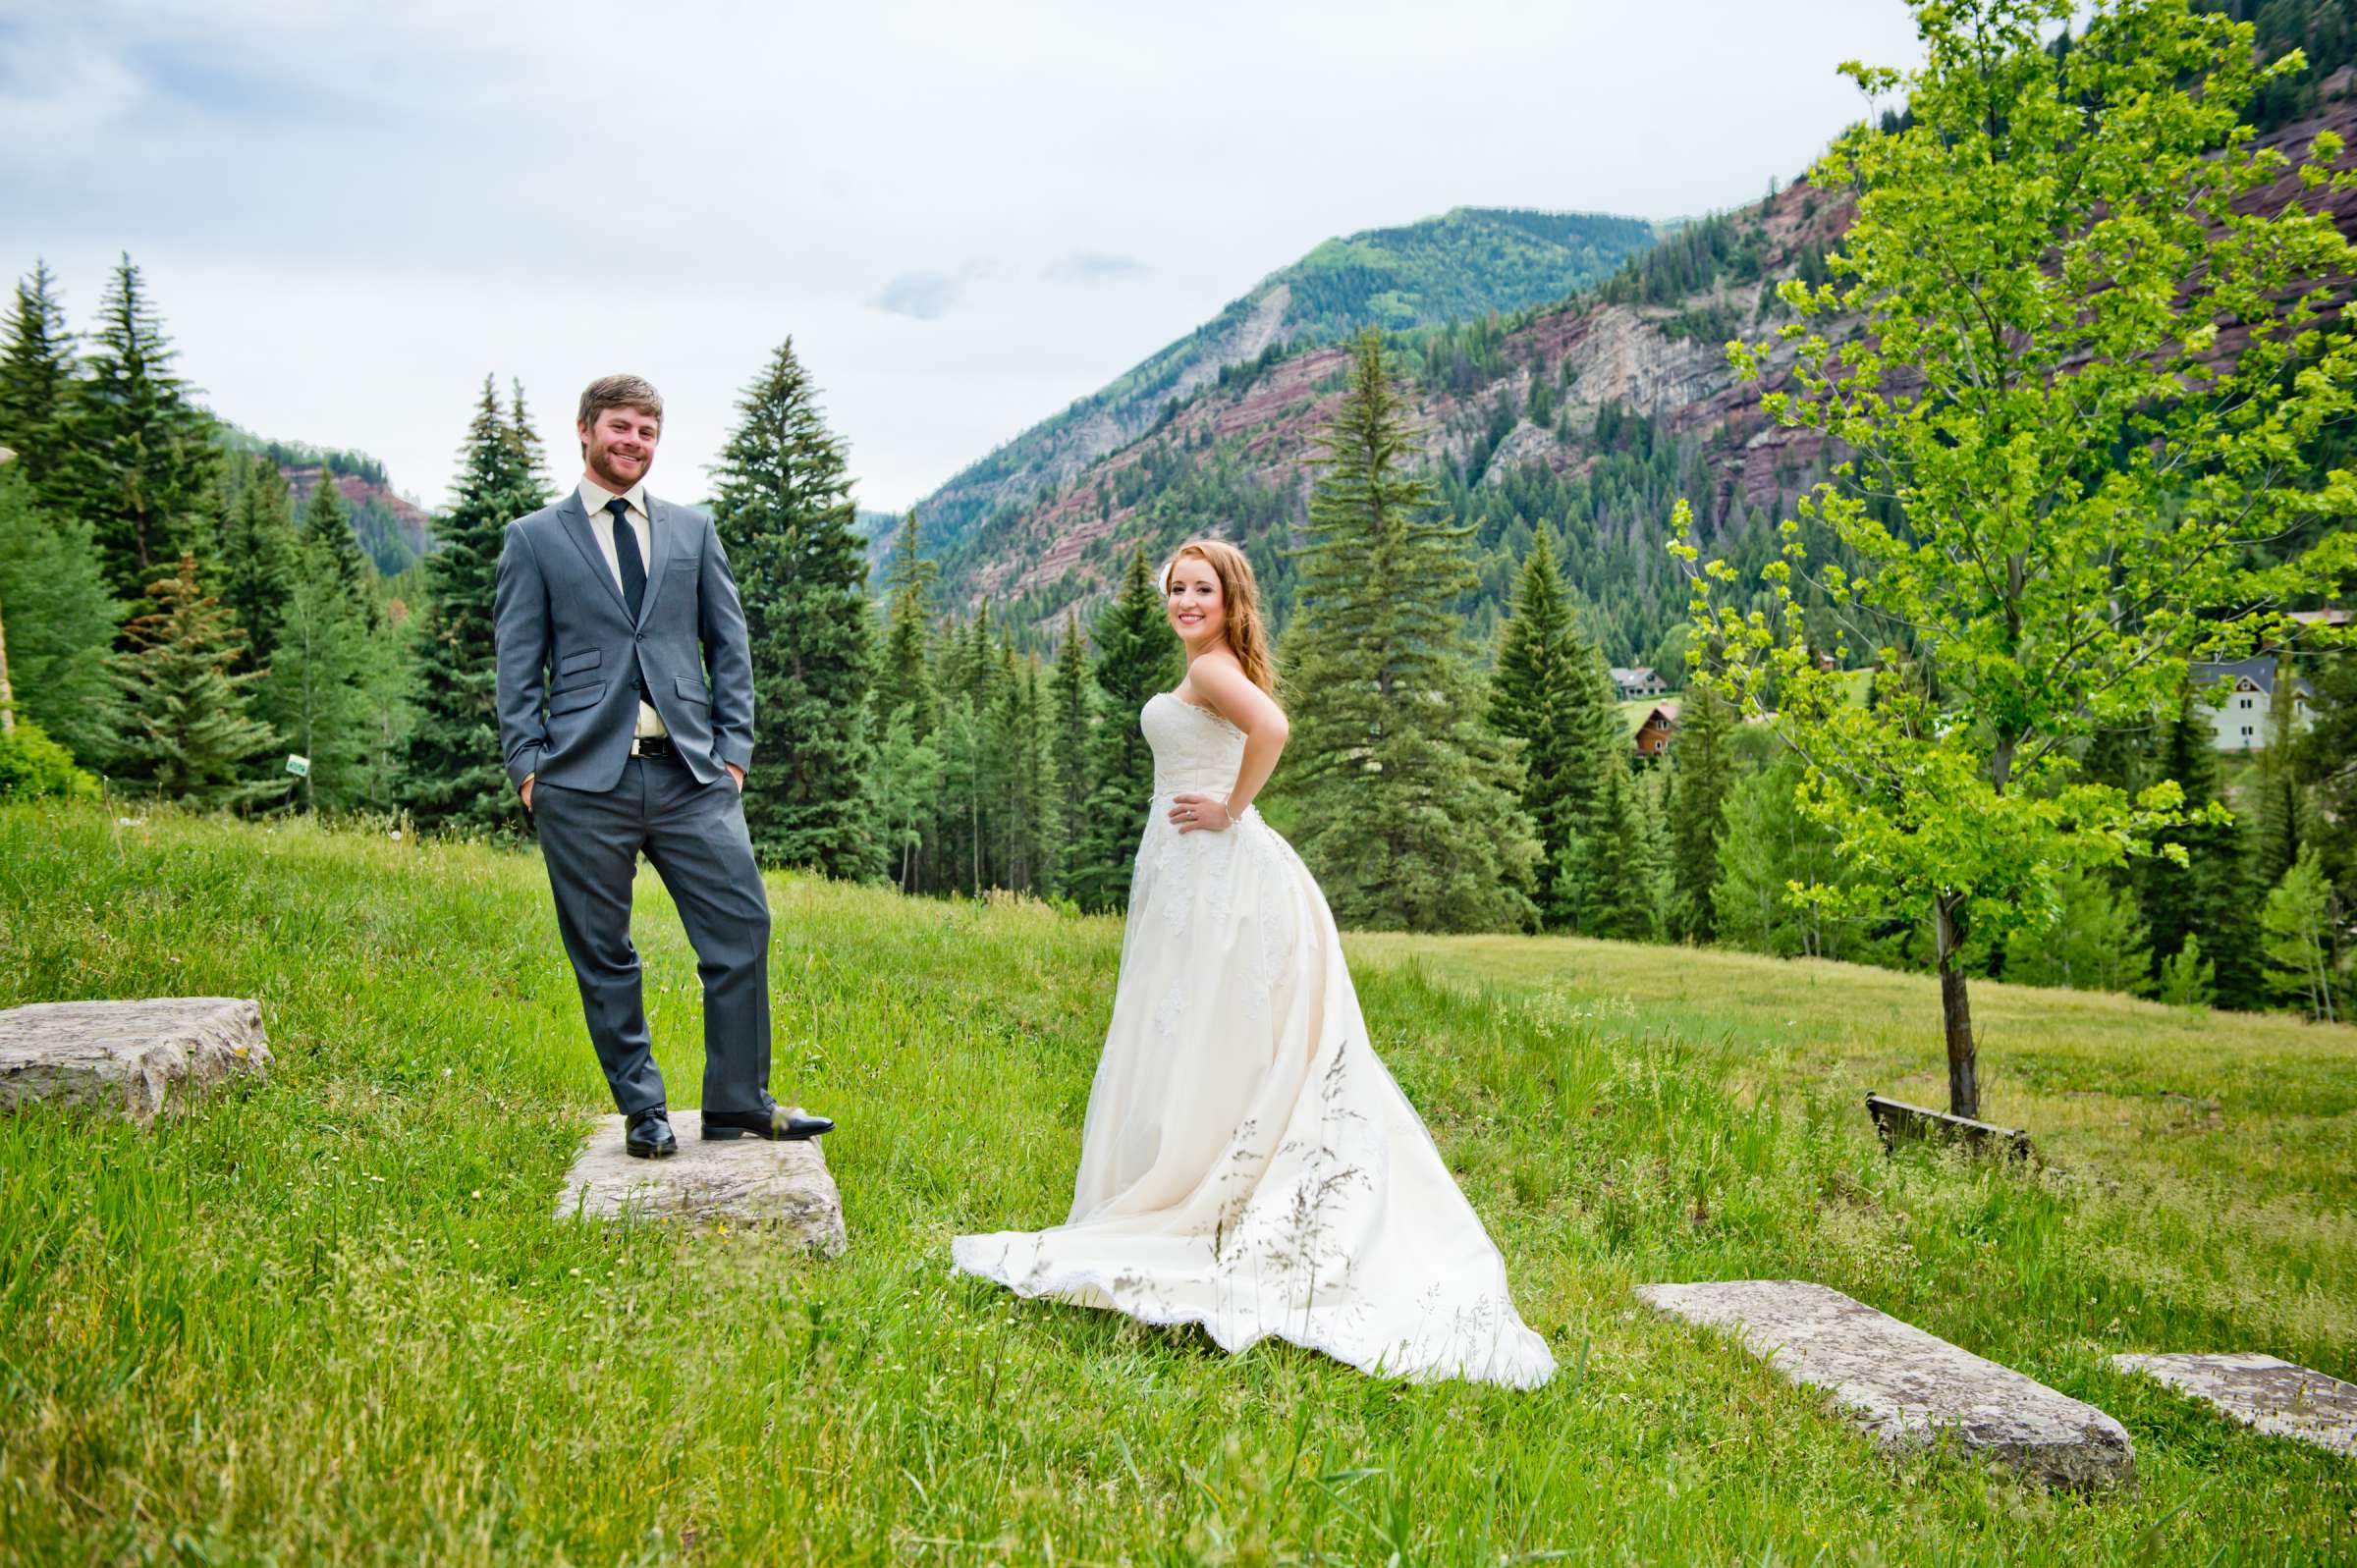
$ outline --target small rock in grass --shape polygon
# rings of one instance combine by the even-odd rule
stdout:
[[[143,1125],[165,1110],[185,1108],[198,1093],[237,1077],[264,1078],[271,1059],[256,1000],[226,998],[160,998],[144,1000],[34,1003],[0,1011],[0,1109],[17,1109],[34,1103],[88,1105],[118,1110]]]
[[[1637,1296],[1668,1315],[1739,1333],[1745,1348],[1794,1382],[1826,1390],[1869,1434],[1889,1446],[1931,1446],[1949,1441],[2046,1482],[2082,1486],[2125,1481],[2133,1471],[2133,1445],[2118,1422],[2094,1407],[1823,1286],[1804,1281],[1747,1280],[1639,1286]]]
[[[2263,1353],[2222,1354],[2120,1354],[2111,1359],[2122,1370],[2143,1372],[2189,1395],[2209,1403],[2232,1419],[2259,1432],[2301,1439],[2345,1455],[2357,1455],[2357,1386]]]

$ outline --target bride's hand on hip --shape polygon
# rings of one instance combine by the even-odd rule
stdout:
[[[1168,816],[1181,834],[1193,831],[1224,831],[1233,826],[1233,820],[1222,797],[1206,794],[1182,793],[1176,795]]]

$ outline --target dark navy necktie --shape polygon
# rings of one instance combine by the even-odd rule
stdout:
[[[625,498],[617,497],[609,502],[607,510],[612,514],[614,541],[624,597],[633,623],[640,618],[647,579],[644,562],[633,530],[628,519],[629,501]]]

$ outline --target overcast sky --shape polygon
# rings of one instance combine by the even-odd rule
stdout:
[[[486,373],[521,379],[561,481],[575,474],[571,412],[584,381],[616,368],[647,374],[670,405],[652,488],[683,499],[701,496],[740,389],[790,334],[849,447],[862,506],[903,507],[1006,438],[1102,384],[1327,237],[1478,203],[1672,217],[1741,203],[1799,171],[1862,103],[1834,68],[1843,59],[1911,63],[1913,32],[1900,0],[1672,0],[1657,6],[1530,0],[1121,3],[611,4],[588,0],[0,0],[0,260],[16,275],[43,256],[61,276],[73,324],[85,326],[115,252],[129,249],[210,406],[256,433],[372,452],[410,495],[443,506],[469,407]]]

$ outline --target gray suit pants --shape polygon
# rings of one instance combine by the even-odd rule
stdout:
[[[756,1110],[764,1108],[771,1054],[767,966],[770,915],[736,786],[727,775],[702,784],[676,758],[630,758],[615,789],[594,792],[534,782],[531,804],[567,952],[575,968],[589,1032],[618,1108],[627,1114],[665,1103],[642,1000],[640,964],[629,931],[637,855],[643,850],[671,893],[697,957],[704,998],[705,1063],[701,1106],[708,1110]]]

